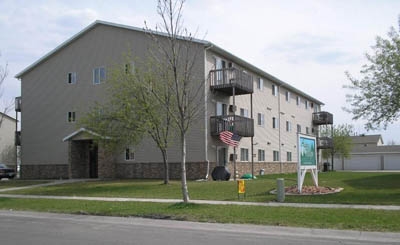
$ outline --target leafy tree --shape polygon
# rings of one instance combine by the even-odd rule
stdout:
[[[159,82],[162,78],[162,74],[158,72],[157,65],[150,60],[148,64],[141,64],[137,63],[138,68],[134,69],[131,64],[136,64],[128,56],[125,66],[116,67],[111,72],[110,78],[107,82],[108,94],[110,100],[102,104],[98,104],[80,121],[80,125],[96,133],[95,139],[103,145],[109,151],[114,152],[122,148],[140,143],[143,137],[146,133],[152,138],[161,152],[164,164],[164,183],[168,185],[169,181],[168,153],[167,150],[170,137],[171,122],[171,118],[165,110],[165,104],[169,104],[171,97],[171,92],[165,88],[164,84]],[[163,98],[164,104],[160,104],[158,99],[155,98],[155,94]]]
[[[329,149],[323,149],[322,152],[322,157],[326,159],[332,157],[332,152],[333,154],[334,155],[339,154],[345,158],[349,158],[352,147],[352,141],[350,136],[352,135],[353,131],[353,126],[351,125],[345,124],[341,124],[334,127],[333,128],[333,150]],[[325,128],[325,129],[321,131],[321,136],[330,137],[332,136],[332,132],[330,128]]]
[[[345,72],[352,85],[343,86],[352,90],[353,94],[347,95],[347,100],[350,104],[350,108],[343,108],[347,111],[353,114],[353,120],[364,119],[368,121],[365,126],[367,130],[377,129],[381,127],[386,128],[388,124],[396,121],[400,115],[400,24],[400,16],[399,19],[399,31],[391,27],[387,38],[376,37],[376,43],[372,48],[373,52],[366,55],[368,63],[363,66],[360,72],[362,77],[360,79],[354,78],[349,72]]]

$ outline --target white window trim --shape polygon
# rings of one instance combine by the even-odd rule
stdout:
[[[261,162],[265,162],[265,150],[263,149],[258,149],[258,161]],[[260,158],[261,154],[259,153],[263,152],[263,159],[260,159],[261,157]]]
[[[265,115],[262,113],[257,113],[257,125],[263,127],[265,126]]]
[[[76,121],[76,112],[74,111],[69,111],[67,114],[67,122],[70,123],[75,123]]]
[[[263,78],[260,77],[257,82],[257,88],[261,91],[263,91],[264,86],[264,82]]]
[[[240,148],[240,161],[243,162],[248,162],[249,160],[249,149],[247,148]],[[246,155],[246,160],[241,160],[245,158],[242,158],[244,154],[241,153],[243,153],[242,150],[242,149],[246,150],[247,155],[246,153],[245,157]]]
[[[75,72],[68,72],[67,75],[67,84],[76,84],[77,82],[77,73]],[[69,74],[71,74],[71,82],[69,82]]]
[[[93,68],[93,83],[94,85],[98,85],[105,82],[106,80],[107,75],[106,72],[106,68],[104,66],[101,66]],[[104,69],[104,72],[105,76],[103,81],[101,78],[101,69]],[[98,73],[99,81],[100,82],[96,83],[96,70],[98,70]]]
[[[127,161],[132,162],[130,161],[135,161],[135,153],[133,149],[129,147],[127,147],[125,148],[124,157],[125,161]],[[127,157],[128,155],[126,154],[129,154],[129,158]],[[132,155],[133,157],[133,158],[131,157]]]

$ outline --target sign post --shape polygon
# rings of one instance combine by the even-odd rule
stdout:
[[[238,194],[238,199],[240,199],[240,195],[244,195],[242,196],[246,197],[245,182],[245,180],[241,179],[239,180],[237,180]]]
[[[303,184],[306,173],[310,169],[315,187],[318,187],[318,177],[317,160],[317,156],[316,137],[312,137],[307,135],[298,134],[298,172],[297,176],[298,188],[299,193],[301,193]]]

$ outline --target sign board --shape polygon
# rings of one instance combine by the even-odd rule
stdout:
[[[238,185],[238,194],[245,194],[245,180],[239,180],[237,181]]]
[[[298,177],[297,175],[298,189],[299,193],[301,193],[304,180],[307,170],[310,170],[313,178],[314,185],[318,187],[318,180],[317,157],[317,152],[316,137],[306,135],[298,134]]]

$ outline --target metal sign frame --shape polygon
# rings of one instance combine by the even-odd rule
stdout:
[[[308,135],[298,134],[298,164],[297,181],[297,185],[299,193],[302,193],[302,188],[307,171],[310,170],[311,172],[313,181],[315,186],[318,187],[318,180],[317,147],[317,142],[316,138]]]

